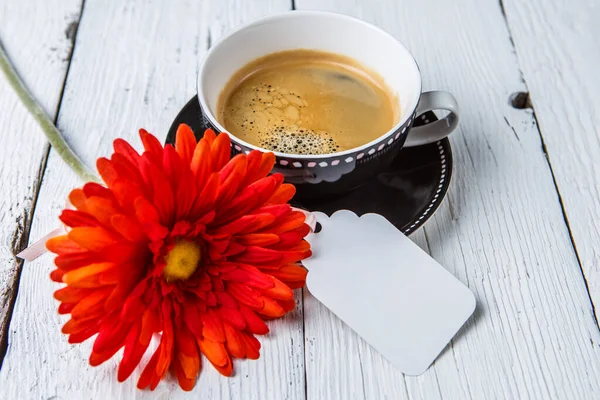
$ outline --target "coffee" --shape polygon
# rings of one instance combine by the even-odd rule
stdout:
[[[227,131],[244,141],[267,150],[295,154],[327,154],[352,149],[372,141],[391,129],[399,118],[398,103],[377,75],[367,70],[351,58],[327,52],[308,50],[292,50],[270,54],[250,62],[233,75],[221,93],[218,103],[218,119]]]

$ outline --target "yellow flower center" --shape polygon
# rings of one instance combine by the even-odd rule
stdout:
[[[163,275],[167,281],[182,280],[188,279],[197,269],[201,258],[201,249],[199,245],[193,242],[183,240],[179,240],[169,252],[166,257],[166,265],[163,271]]]

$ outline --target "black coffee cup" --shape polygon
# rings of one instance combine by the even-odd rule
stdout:
[[[449,135],[458,125],[459,110],[456,101],[450,93],[441,91],[421,92],[421,75],[415,59],[401,43],[388,33],[364,21],[343,15],[317,11],[291,11],[253,21],[221,39],[210,49],[200,67],[198,79],[198,97],[205,122],[218,132],[227,132],[217,119],[217,103],[222,90],[235,72],[254,59],[279,51],[302,49],[320,50],[340,54],[354,59],[383,78],[387,86],[399,101],[400,118],[394,127],[371,142],[352,149],[324,155],[302,155],[274,152],[277,162],[272,172],[282,172],[287,182],[295,184],[298,198],[308,198],[340,194],[361,185],[391,163],[403,146],[416,146],[435,142]],[[445,117],[429,124],[412,128],[415,118],[430,110],[444,110],[449,111]],[[252,150],[269,151],[246,142],[230,134],[233,154],[248,153]]]

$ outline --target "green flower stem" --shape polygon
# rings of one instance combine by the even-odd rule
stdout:
[[[29,112],[34,117],[45,134],[52,147],[61,157],[68,166],[84,181],[99,181],[97,175],[90,171],[85,165],[77,156],[65,141],[60,132],[45,112],[36,101],[26,87],[13,67],[1,43],[0,44],[0,67],[5,75],[11,86],[15,91]]]

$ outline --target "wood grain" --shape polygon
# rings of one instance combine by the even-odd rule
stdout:
[[[0,194],[0,366],[2,361],[7,340],[6,336],[22,263],[15,255],[26,246],[35,202],[45,165],[46,157],[49,149],[43,133],[28,113],[2,74],[0,74],[0,121],[2,144],[0,148],[0,180],[2,187]],[[28,0],[19,2],[1,2],[0,7],[0,40],[13,64],[33,94],[53,119],[56,114],[72,49],[72,38],[79,16],[82,0],[51,0],[40,5],[38,1]]]
[[[80,25],[77,42],[57,124],[75,150],[91,167],[98,156],[110,153],[113,139],[123,136],[140,148],[137,130],[143,126],[163,140],[172,120],[180,109],[195,93],[197,65],[207,46],[209,34],[215,39],[233,24],[271,12],[289,9],[289,1],[234,2],[186,2],[154,1],[106,2],[102,0],[87,0]],[[87,365],[92,343],[74,346],[68,344],[59,329],[66,319],[58,316],[52,293],[58,286],[48,280],[53,259],[47,255],[25,265],[10,331],[13,337],[0,376],[0,398],[109,398],[113,399],[160,398],[304,399],[302,307],[282,320],[271,322],[272,333],[262,339],[261,360],[235,362],[236,375],[230,379],[222,377],[207,362],[193,393],[183,392],[172,379],[160,385],[155,392],[139,391],[135,387],[141,368],[123,385],[116,381],[116,367],[120,354],[96,369]],[[70,170],[51,151],[30,237],[39,237],[56,226],[57,218],[69,190],[81,184]],[[149,359],[148,353],[141,365]]]
[[[154,392],[135,390],[139,368],[126,384],[116,383],[116,358],[95,369],[87,365],[91,344],[71,346],[59,330],[65,319],[57,315],[52,293],[58,287],[47,279],[53,261],[48,254],[24,266],[10,329],[10,343],[0,374],[0,399],[174,398],[289,399],[595,399],[600,397],[600,335],[555,187],[553,171],[594,301],[598,298],[598,257],[593,247],[598,240],[597,179],[598,132],[597,126],[598,52],[594,42],[596,3],[582,0],[572,7],[563,0],[504,1],[510,32],[499,3],[491,0],[423,1],[295,0],[296,9],[325,9],[355,15],[375,23],[401,39],[414,54],[424,75],[424,90],[445,89],[455,93],[462,110],[461,127],[451,138],[456,166],[449,195],[435,216],[411,238],[475,292],[478,302],[476,315],[444,351],[433,367],[419,377],[405,377],[306,292],[296,312],[271,324],[272,334],[264,339],[261,360],[236,362],[236,376],[228,380],[206,366],[193,393],[182,392],[170,378]],[[109,154],[113,138],[123,137],[138,145],[137,130],[141,126],[164,138],[172,118],[195,92],[196,68],[206,46],[235,25],[264,14],[290,9],[289,0],[174,2],[163,0],[125,2],[86,0],[58,123],[75,150],[91,167],[98,156]],[[79,14],[79,1],[7,1],[0,4],[0,36],[30,87],[52,116],[56,113],[71,44],[63,32]],[[7,281],[13,282],[18,264],[11,255],[27,237],[15,221],[29,217],[48,146],[0,79],[0,124],[4,141],[1,151],[0,181],[12,191],[0,194],[0,219],[3,251],[0,269],[0,322]],[[50,151],[31,230],[30,242],[55,228],[68,191],[82,182]],[[508,101],[511,94],[529,89],[553,170],[549,166],[532,110],[513,110]]]
[[[592,399],[600,397],[600,385],[595,377],[600,371],[600,338],[586,289],[571,242],[534,118],[530,110],[516,110],[509,105],[511,93],[526,90],[500,6],[495,0],[462,0],[451,2],[432,0],[413,2],[380,1],[296,0],[297,9],[323,9],[341,12],[364,18],[391,32],[409,47],[419,63],[424,77],[424,89],[446,89],[455,94],[462,111],[461,127],[451,138],[455,162],[453,182],[444,204],[416,239],[437,260],[473,290],[478,300],[478,308],[474,317],[445,350],[432,368],[420,377],[404,377],[307,293],[305,299],[307,399],[489,399],[493,398],[520,399]]]
[[[600,317],[600,254],[597,247],[600,242],[600,177],[600,97],[600,76],[598,70],[600,63],[600,50],[596,38],[600,37],[600,4],[596,1],[585,0],[571,1],[562,0],[542,1],[536,0],[527,2],[510,0],[504,0],[504,8],[521,68],[539,124],[548,156],[561,197],[577,251],[593,302],[596,306],[596,319]]]

